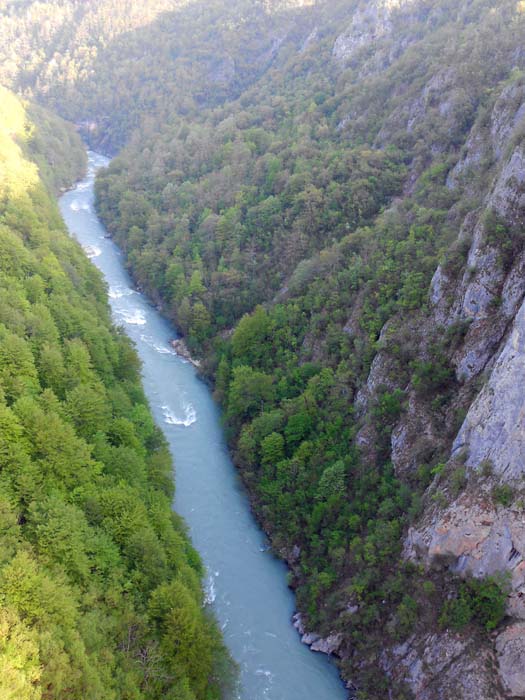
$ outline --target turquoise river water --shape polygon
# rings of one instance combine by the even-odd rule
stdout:
[[[291,623],[294,606],[293,595],[286,585],[286,567],[270,553],[266,537],[256,524],[228,453],[220,423],[220,414],[206,386],[197,376],[193,367],[175,354],[168,343],[176,335],[174,329],[142,295],[135,291],[125,268],[122,253],[106,234],[94,211],[93,187],[96,170],[109,162],[102,156],[90,152],[88,176],[60,199],[61,212],[70,231],[106,278],[114,320],[123,327],[134,342],[143,364],[143,383],[155,418],[167,437],[176,467],[176,489],[175,508],[186,520],[194,544],[201,556],[208,572],[205,583],[207,603],[213,606],[227,644],[240,668],[240,700],[342,700],[348,696],[335,668],[327,656],[313,653],[302,643]]]

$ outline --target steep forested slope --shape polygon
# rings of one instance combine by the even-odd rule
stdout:
[[[100,16],[133,32],[89,31],[93,8],[86,2],[79,25],[57,21],[52,41],[36,32],[33,3],[8,3],[0,27],[12,38],[13,55],[22,55],[18,38],[24,34],[46,57],[31,70],[12,69],[9,80],[85,124],[92,141],[112,149],[127,140],[127,146],[97,182],[98,208],[108,228],[123,247],[136,280],[178,324],[192,350],[200,354],[224,410],[232,448],[259,517],[292,570],[290,578],[302,615],[296,623],[325,636],[316,646],[336,652],[359,698],[495,699],[524,696],[525,678],[515,661],[525,652],[522,501],[523,367],[524,230],[525,4],[514,0],[404,0],[226,3],[153,4],[149,23],[123,19],[118,8],[96,2]],[[54,18],[75,3],[52,3]]]
[[[227,662],[216,627],[203,608],[200,560],[187,539],[183,523],[170,511],[173,492],[170,457],[162,435],[153,422],[141,388],[138,361],[128,339],[111,325],[105,289],[99,274],[68,235],[35,163],[45,164],[42,174],[50,187],[64,186],[81,173],[85,158],[80,141],[72,129],[40,109],[32,109],[33,122],[15,97],[0,87],[0,681],[0,696],[5,700],[167,698],[190,700],[219,698]]]
[[[0,7],[0,82],[30,97],[37,97],[69,119],[82,124],[84,137],[91,143],[112,153],[125,143],[134,128],[149,129],[176,112],[194,116],[203,107],[237,95],[270,66],[289,28],[293,26],[293,18],[285,15],[302,0],[238,0],[234,3],[215,0],[205,3],[188,0],[131,0],[115,3],[111,0],[52,0],[45,2],[6,0]],[[270,9],[281,11],[275,18]]]
[[[416,2],[352,8],[322,4],[300,24],[302,37],[292,33],[271,69],[236,101],[184,120],[176,115],[154,135],[139,135],[98,181],[99,212],[125,251],[136,280],[166,305],[193,349],[204,353],[225,412],[234,451],[261,520],[292,567],[303,623],[331,637],[325,646],[343,656],[343,669],[366,698],[413,691],[431,699],[460,686],[461,697],[505,697],[505,690],[491,660],[493,652],[488,634],[504,617],[506,581],[497,577],[507,566],[489,566],[480,582],[461,587],[434,556],[432,568],[419,568],[416,555],[401,556],[407,528],[466,490],[476,480],[457,457],[448,462],[450,447],[483,380],[484,362],[476,361],[483,324],[486,361],[497,348],[511,313],[503,284],[523,249],[518,213],[521,171],[515,174],[515,203],[502,215],[485,202],[494,177],[521,140],[523,18],[516,3],[453,3]],[[479,319],[479,300],[463,311],[435,313],[429,287],[438,265],[450,291],[466,276],[488,278],[491,297]],[[446,675],[432,669],[410,677],[410,663],[429,663],[428,643],[436,654],[457,654]],[[473,262],[471,246],[494,248],[491,261]],[[460,149],[470,139],[477,138],[479,154],[469,160]],[[472,657],[473,648],[484,649],[482,671]],[[407,662],[399,670],[384,649]],[[469,231],[480,221],[475,244]]]

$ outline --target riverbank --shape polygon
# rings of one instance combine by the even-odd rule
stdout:
[[[197,369],[201,369],[201,362],[193,357],[190,352],[184,340],[180,338],[170,340],[170,344],[175,351],[177,355],[191,364]]]

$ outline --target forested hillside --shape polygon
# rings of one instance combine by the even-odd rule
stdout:
[[[270,67],[294,19],[273,14],[269,9],[287,13],[303,0],[238,0],[233,3],[215,0],[204,3],[191,0],[128,0],[116,4],[111,0],[51,0],[47,2],[6,0],[0,6],[0,83],[42,101],[65,117],[82,125],[84,137],[92,144],[113,153],[127,141],[135,128],[153,128],[174,114],[197,115],[201,109],[237,95]]]
[[[444,504],[465,489],[468,474],[460,461],[446,467],[451,444],[481,383],[477,372],[465,373],[454,358],[469,351],[471,313],[434,320],[428,289],[439,263],[450,285],[465,274],[471,237],[458,234],[466,214],[483,211],[483,200],[499,161],[488,153],[473,170],[456,164],[472,129],[490,129],[489,117],[502,90],[517,94],[508,110],[521,107],[523,21],[515,3],[467,3],[406,3],[402,13],[361,5],[345,36],[338,22],[352,15],[347,5],[323,5],[303,20],[301,42],[293,32],[271,70],[237,100],[188,118],[175,115],[153,135],[139,134],[98,180],[99,213],[125,252],[135,278],[174,318],[191,348],[204,356],[225,416],[236,460],[263,524],[290,565],[303,625],[330,636],[328,647],[343,657],[343,670],[364,697],[383,697],[388,688],[400,698],[413,689],[381,659],[382,650],[433,630],[468,628],[465,637],[482,639],[504,617],[505,582],[493,577],[464,589],[450,576],[420,567],[402,557],[404,535],[428,505]],[[519,229],[487,211],[487,235],[507,271],[522,248]],[[478,672],[481,692],[501,693],[497,674]],[[495,300],[486,312],[494,324],[501,313]],[[469,673],[464,669],[466,698],[473,692]],[[432,678],[436,693],[446,683]]]
[[[525,651],[523,492],[523,384],[525,173],[525,4],[514,0],[400,0],[292,2],[153,3],[144,22],[133,1],[123,15],[112,3],[51,3],[48,37],[39,34],[35,2],[6,3],[0,29],[10,40],[11,64],[4,63],[2,79],[80,122],[91,142],[110,151],[127,144],[97,182],[98,211],[122,249],[135,279],[177,324],[221,402],[232,450],[257,513],[278,552],[289,562],[300,615],[297,627],[323,635],[323,648],[339,655],[344,676],[358,698],[497,700],[525,695],[525,675],[515,667]],[[17,57],[41,47],[39,62],[22,70]],[[75,23],[63,18],[75,10]]]
[[[228,673],[228,660],[214,622],[203,607],[201,564],[186,535],[184,525],[171,510],[173,488],[170,457],[163,436],[153,422],[141,386],[138,359],[126,336],[111,325],[105,285],[78,245],[69,238],[48,188],[68,186],[86,165],[81,141],[71,128],[39,108],[26,109],[13,95],[0,87],[0,638],[0,696],[6,700],[74,699],[83,700],[151,699],[208,700],[221,697]]]

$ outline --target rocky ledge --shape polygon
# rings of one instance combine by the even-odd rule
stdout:
[[[301,636],[301,642],[309,646],[311,650],[329,655],[337,655],[343,641],[343,635],[336,633],[331,634],[325,638],[313,632],[306,632],[303,619],[301,613],[296,613],[292,618],[293,625]]]
[[[193,358],[184,340],[182,339],[174,339],[170,341],[170,344],[178,355],[190,363],[198,369],[201,367],[201,363],[198,359]]]
[[[333,632],[326,637],[322,637],[318,634],[314,632],[306,632],[305,624],[302,613],[297,612],[292,616],[292,624],[298,632],[301,637],[301,642],[309,646],[312,651],[322,653],[340,658],[344,657],[343,645],[344,637],[342,634]],[[349,700],[357,700],[358,687],[352,681],[347,679],[345,685],[349,692],[348,696]]]

